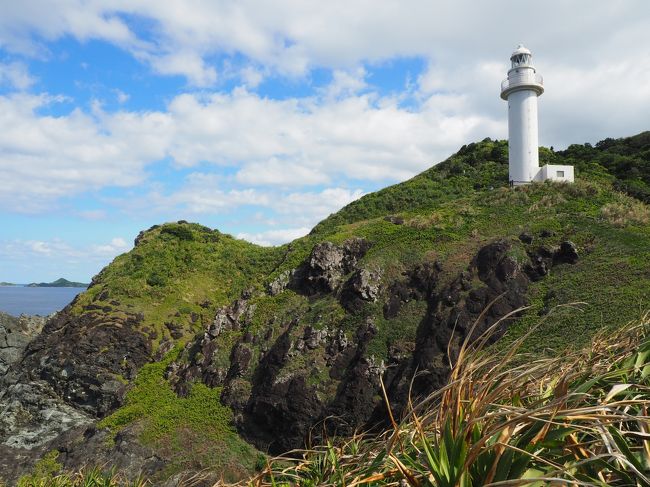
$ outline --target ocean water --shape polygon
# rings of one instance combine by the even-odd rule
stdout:
[[[23,314],[45,316],[62,309],[76,297],[79,293],[83,292],[86,288],[27,287],[14,286],[9,287],[0,287],[0,311],[16,316]]]

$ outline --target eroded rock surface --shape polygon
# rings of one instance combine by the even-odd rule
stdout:
[[[359,260],[364,256],[371,246],[370,242],[361,238],[355,238],[346,241],[341,245],[336,245],[330,242],[323,242],[316,245],[313,249],[307,261],[294,274],[291,284],[291,288],[309,295],[332,292],[341,284],[344,276],[354,270]]]
[[[22,315],[17,318],[8,314],[0,312],[0,376],[4,375],[10,366],[18,361],[29,342],[40,332],[44,325],[47,317]]]
[[[24,382],[43,379],[66,402],[94,416],[102,417],[121,403],[124,381],[133,378],[142,365],[151,360],[151,343],[137,328],[140,318],[134,314],[113,316],[98,312],[87,312],[79,316],[72,316],[66,308],[47,322],[41,334],[32,341],[25,350],[19,373],[19,381]]]
[[[339,245],[328,242],[318,243],[300,267],[284,272],[267,286],[265,298],[286,292],[303,303],[261,324],[256,317],[255,297],[250,290],[216,312],[213,320],[167,369],[165,375],[179,396],[187,395],[195,382],[222,388],[221,401],[234,411],[234,423],[241,435],[262,450],[276,454],[304,446],[308,437],[317,442],[321,434],[349,434],[358,429],[380,425],[387,418],[381,388],[382,380],[396,416],[406,406],[409,393],[414,400],[444,385],[462,341],[475,338],[496,324],[491,340],[498,340],[525,304],[529,283],[544,278],[555,265],[578,262],[577,246],[566,240],[557,246],[533,246],[534,240],[525,239],[525,252],[518,241],[497,240],[478,249],[465,265],[447,269],[438,261],[421,262],[406,268],[401,276],[388,278],[382,269],[366,267],[363,260],[371,245],[367,240],[354,238]],[[8,357],[0,385],[0,452],[7,470],[17,462],[32,462],[51,447],[61,452],[66,466],[76,467],[83,459],[108,460],[131,471],[155,472],[164,467],[164,460],[137,442],[137,430],[126,429],[112,446],[105,443],[107,432],[96,431],[93,423],[122,404],[126,384],[147,361],[159,359],[174,346],[172,341],[162,341],[156,356],[152,354],[150,338],[137,328],[143,317],[137,313],[113,314],[111,309],[94,309],[92,303],[81,316],[72,316],[67,309],[50,319],[35,339],[14,334],[15,322],[0,329],[0,359]],[[377,354],[377,339],[381,337],[376,311],[383,312],[384,326],[400,326],[400,315],[407,306],[421,314],[415,338],[392,342]],[[321,322],[321,316],[310,308],[326,298],[339,315],[335,321]],[[2,345],[17,344],[16,352],[2,354]],[[174,322],[165,323],[173,337]]]
[[[193,381],[199,380],[211,386],[223,386],[222,401],[235,410],[235,422],[241,434],[262,450],[278,453],[303,446],[307,437],[315,439],[324,431],[345,434],[380,423],[387,417],[379,383],[383,379],[396,415],[405,406],[409,391],[416,397],[425,395],[445,384],[449,373],[449,362],[454,360],[461,343],[471,332],[474,339],[497,323],[490,340],[497,340],[527,303],[526,295],[530,281],[543,278],[553,266],[563,262],[574,262],[575,248],[563,243],[558,248],[531,250],[527,256],[520,248],[514,253],[512,241],[500,240],[481,247],[465,268],[451,278],[439,262],[424,262],[408,268],[401,279],[386,283],[380,270],[365,268],[359,264],[370,246],[368,242],[356,239],[337,246],[327,242],[317,245],[303,265],[282,277],[291,289],[312,298],[329,293],[336,298],[351,317],[363,315],[364,303],[383,302],[384,317],[399,326],[400,309],[412,300],[427,305],[414,341],[393,343],[384,358],[368,351],[378,328],[370,317],[353,330],[304,322],[300,314],[269,327],[263,335],[244,331],[252,315],[247,299],[241,299],[217,313],[217,327],[213,324],[199,340],[187,346],[190,359],[185,365],[173,363],[168,372],[180,394],[187,393]],[[227,350],[218,350],[220,330],[241,330],[240,338]],[[276,295],[283,286],[267,288],[269,295]],[[230,357],[219,365],[217,357]],[[418,376],[411,386],[411,379],[417,370]]]

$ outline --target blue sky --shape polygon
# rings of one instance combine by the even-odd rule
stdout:
[[[463,144],[486,137],[506,138],[506,105],[499,97],[499,83],[506,75],[511,51],[522,41],[533,51],[535,65],[545,79],[546,91],[540,100],[540,143],[557,148],[612,137],[628,136],[650,128],[650,3],[640,0],[597,2],[456,1],[408,0],[306,2],[302,0],[255,1],[25,0],[0,5],[0,281],[27,282],[67,278],[86,282],[117,255],[130,249],[137,232],[157,223],[186,219],[265,245],[280,244],[307,233],[315,223],[365,193],[408,178],[449,156]]]

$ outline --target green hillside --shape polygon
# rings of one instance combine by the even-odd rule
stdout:
[[[95,347],[94,357],[106,356],[101,373],[128,386],[126,396],[117,409],[101,410],[99,427],[107,427],[115,434],[126,429],[137,432],[142,443],[159,451],[168,464],[159,477],[209,467],[236,478],[263,466],[262,458],[238,434],[264,451],[295,445],[305,426],[329,414],[349,415],[353,427],[361,427],[381,408],[381,392],[376,383],[358,385],[367,397],[353,392],[366,373],[381,374],[386,363],[403,369],[421,344],[417,340],[436,316],[450,317],[486,286],[476,269],[478,252],[498,241],[521,277],[539,255],[550,255],[549,273],[538,279],[527,278],[524,297],[529,307],[511,324],[500,346],[506,345],[542,321],[523,349],[548,356],[587,345],[596,332],[637,319],[650,307],[650,211],[647,205],[650,183],[650,132],[626,139],[607,140],[595,145],[573,145],[561,152],[540,148],[541,163],[575,164],[576,184],[547,183],[508,188],[507,143],[488,139],[462,147],[457,154],[409,180],[362,197],[319,223],[310,234],[280,247],[260,247],[196,224],[180,222],[153,227],[140,235],[133,250],[118,257],[98,275],[68,311],[68,329],[93,330],[115,327],[117,335],[127,329],[144,340],[138,360],[110,358],[117,341]],[[308,287],[301,273],[326,241],[339,254],[355,244],[366,246],[351,265],[344,266],[331,289]],[[555,260],[561,243],[572,242],[579,257],[573,265]],[[300,424],[291,441],[281,442],[273,427]],[[414,281],[424,271],[429,272],[429,291]],[[347,299],[360,281],[366,296]],[[51,342],[47,349],[59,347],[61,354],[70,353],[68,345]],[[266,401],[278,417],[262,417]],[[443,294],[462,282],[456,297]],[[293,393],[298,399],[295,408],[284,400]],[[213,334],[215,316],[225,316]],[[361,403],[377,404],[374,411]]]
[[[88,283],[82,283],[78,282],[70,281],[64,278],[60,278],[52,282],[47,283],[43,282],[37,283],[31,283],[26,286],[29,287],[77,287],[84,288],[88,287]]]
[[[217,308],[229,303],[250,286],[261,286],[260,282],[278,265],[284,252],[281,248],[264,248],[194,223],[178,222],[152,227],[137,238],[135,249],[118,257],[95,277],[88,291],[82,294],[74,305],[73,313],[80,314],[89,306],[93,309],[105,309],[108,314],[136,310],[145,317],[140,326],[157,344],[163,341],[181,343],[188,337],[201,330],[211,319]]]

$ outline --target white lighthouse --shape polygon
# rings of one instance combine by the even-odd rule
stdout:
[[[543,79],[536,71],[532,63],[532,55],[530,51],[520,44],[510,57],[511,63],[511,68],[508,72],[508,78],[501,83],[501,98],[508,101],[509,161],[509,179],[512,185],[528,184],[534,181],[542,181],[548,179],[560,181],[573,181],[573,166],[565,166],[547,165],[540,169],[539,164],[538,135],[538,97],[544,92]]]

